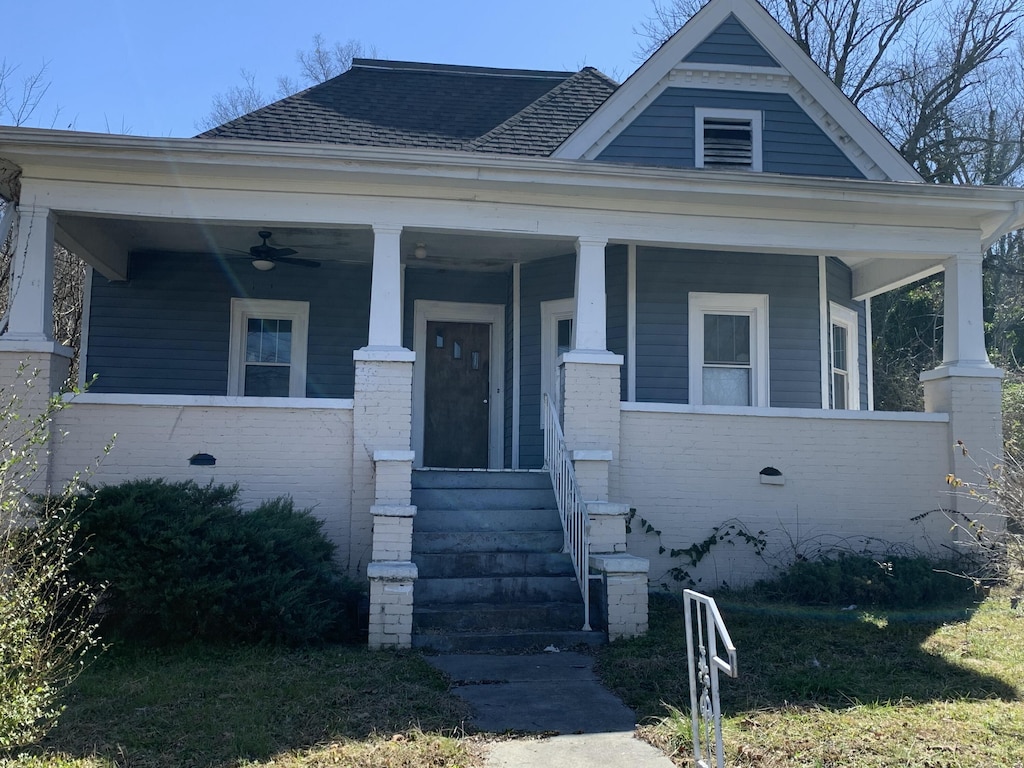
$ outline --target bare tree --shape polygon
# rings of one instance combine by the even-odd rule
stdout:
[[[45,63],[38,69],[27,74],[18,80],[18,65],[8,64],[5,59],[0,62],[0,123],[16,126],[25,125],[38,109],[49,88],[50,84],[46,77],[47,64]]]
[[[241,69],[242,84],[215,95],[211,111],[196,123],[197,130],[209,130],[262,107],[277,99],[283,98],[309,86],[324,82],[348,70],[351,66],[353,58],[378,55],[375,48],[364,49],[362,43],[351,39],[344,43],[337,42],[330,46],[322,34],[318,33],[313,36],[311,48],[296,52],[296,61],[299,65],[299,81],[287,75],[278,76],[274,95],[267,97],[257,85],[255,71]]]

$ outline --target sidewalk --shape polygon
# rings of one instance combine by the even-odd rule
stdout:
[[[590,768],[673,768],[673,763],[657,749],[633,737],[636,714],[599,683],[593,671],[593,657],[563,651],[536,655],[497,655],[475,654],[428,656],[427,661],[450,676],[454,692],[470,704],[474,714],[470,722],[479,730],[495,733],[523,732],[539,735],[491,743],[486,768]]]

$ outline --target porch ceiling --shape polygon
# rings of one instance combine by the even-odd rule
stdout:
[[[271,245],[296,249],[298,258],[368,264],[372,261],[373,235],[370,227],[315,227],[268,221],[257,224],[185,219],[171,221],[62,214],[59,218],[59,226],[70,249],[83,249],[104,273],[121,271],[112,264],[104,264],[101,254],[114,251],[125,255],[142,252],[161,252],[207,254],[216,253],[248,260],[248,248],[261,242],[256,232],[265,229],[272,232]],[[502,270],[514,263],[573,253],[574,243],[571,239],[493,233],[469,233],[411,228],[403,231],[401,242],[402,261],[413,267],[454,268],[473,270]],[[426,258],[420,260],[414,255],[418,244],[426,249]]]

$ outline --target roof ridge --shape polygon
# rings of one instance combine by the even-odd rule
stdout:
[[[438,72],[444,72],[458,74],[472,74],[503,77],[530,77],[544,79],[564,79],[576,73],[572,71],[561,71],[509,68],[485,67],[468,65],[446,64],[363,58],[352,58],[352,69],[377,69],[411,71]]]
[[[576,72],[516,113],[486,133],[464,144],[462,149],[468,151],[478,150],[524,121],[527,117],[536,112],[563,92],[568,89],[585,75],[595,75],[602,79],[614,88],[618,88],[618,83],[596,68],[587,66]]]

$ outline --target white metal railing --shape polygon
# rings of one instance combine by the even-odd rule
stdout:
[[[544,460],[550,474],[564,534],[564,545],[572,560],[582,596],[584,608],[584,631],[590,631],[589,578],[589,519],[584,501],[576,480],[573,466],[569,457],[558,415],[550,398],[544,394]]]
[[[724,768],[719,689],[719,670],[733,678],[738,676],[737,653],[714,599],[692,590],[684,590],[684,603],[693,749],[695,764],[699,768]],[[720,637],[728,660],[718,656],[718,641]],[[695,652],[695,639],[698,645]]]

